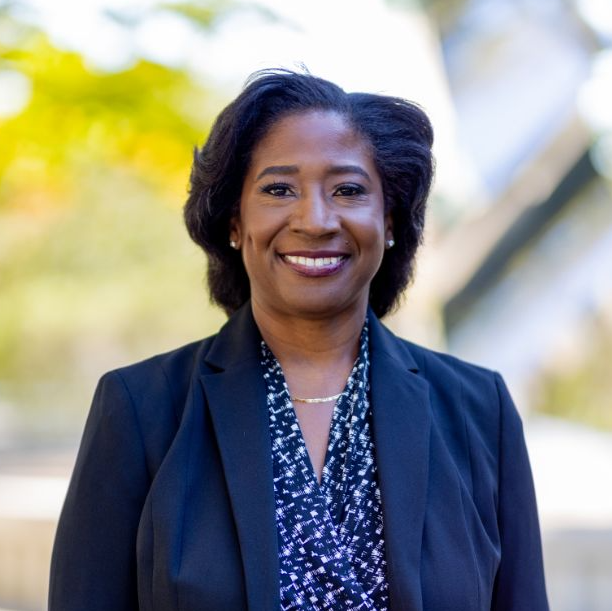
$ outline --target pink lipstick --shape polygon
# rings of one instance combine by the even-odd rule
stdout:
[[[301,275],[313,277],[318,277],[332,275],[341,269],[348,259],[348,255],[337,251],[294,251],[280,255],[284,262],[295,271]]]

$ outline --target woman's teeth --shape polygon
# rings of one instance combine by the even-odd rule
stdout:
[[[337,265],[342,260],[343,256],[333,257],[319,257],[315,258],[299,256],[284,255],[285,260],[291,263],[314,268],[326,266]]]

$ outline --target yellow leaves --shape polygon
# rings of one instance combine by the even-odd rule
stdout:
[[[179,209],[185,199],[193,146],[204,141],[211,118],[224,105],[182,71],[140,60],[126,71],[111,74],[91,72],[79,54],[55,48],[43,34],[24,27],[13,33],[14,49],[2,30],[8,23],[0,13],[0,70],[14,70],[26,76],[31,84],[30,100],[17,115],[0,120],[0,374],[3,392],[7,379],[24,393],[18,404],[34,404],[37,398],[29,391],[33,367],[41,379],[60,380],[63,392],[50,403],[64,405],[75,401],[74,381],[101,374],[101,370],[125,362],[213,331],[223,315],[211,315],[203,285],[203,256],[189,242]],[[46,395],[40,399],[44,406],[50,401]]]
[[[184,199],[192,148],[202,138],[208,118],[185,108],[184,99],[190,99],[195,104],[206,98],[206,93],[185,74],[177,70],[141,61],[126,72],[111,74],[97,74],[89,71],[78,54],[55,49],[41,34],[30,38],[26,51],[18,62],[18,68],[32,80],[31,102],[20,114],[0,124],[3,145],[0,149],[0,173],[9,186],[0,190],[0,209],[14,206],[17,192],[21,201],[36,201],[38,205],[57,206],[58,198],[54,196],[61,192],[63,202],[68,204],[67,191],[76,192],[84,166],[118,166],[131,171],[146,184],[155,184],[163,197]],[[50,194],[48,198],[33,196],[42,189]],[[25,194],[28,190],[32,191],[31,198]]]
[[[191,149],[162,133],[151,132],[140,135],[134,143],[131,157],[133,165],[137,173],[143,176],[150,175],[150,179],[156,183],[156,187],[164,194],[163,199],[176,206],[182,206],[187,194],[186,190],[192,156]],[[156,174],[150,174],[152,168],[156,168]]]

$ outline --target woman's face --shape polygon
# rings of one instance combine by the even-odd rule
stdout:
[[[278,121],[253,150],[251,164],[243,184],[238,218],[233,218],[230,237],[240,248],[250,283],[253,306],[265,309],[268,313],[311,318],[333,315],[354,307],[366,310],[371,281],[381,264],[386,240],[392,237],[391,219],[384,211],[382,184],[367,142],[336,112],[312,111],[307,113],[290,115]]]

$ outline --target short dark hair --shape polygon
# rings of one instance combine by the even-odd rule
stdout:
[[[211,299],[230,315],[250,298],[250,285],[240,254],[229,246],[230,220],[238,213],[241,191],[254,148],[278,120],[292,114],[314,111],[332,111],[344,116],[351,126],[369,142],[382,184],[386,211],[391,212],[395,247],[386,250],[380,267],[372,281],[370,289],[370,304],[377,316],[382,317],[395,307],[402,292],[413,278],[415,253],[423,238],[425,209],[433,175],[433,132],[429,119],[419,106],[400,98],[366,93],[347,93],[335,84],[312,75],[283,70],[267,70],[254,73],[239,96],[219,114],[203,147],[195,150],[190,179],[190,193],[184,208],[185,221],[190,236],[208,256],[208,281]]]

